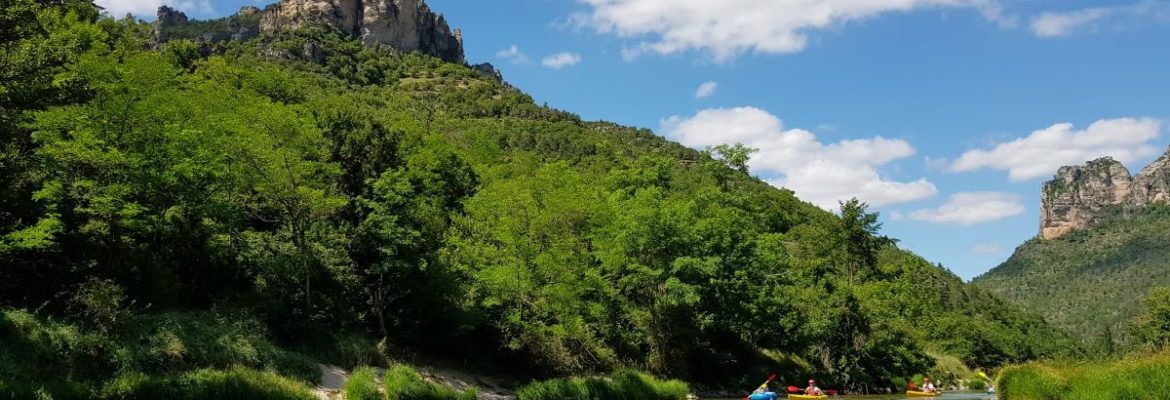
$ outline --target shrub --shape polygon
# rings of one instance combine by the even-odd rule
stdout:
[[[384,378],[387,396],[387,400],[476,400],[477,394],[474,389],[469,389],[461,393],[449,388],[426,381],[419,373],[409,366],[399,365],[388,370]]]
[[[381,398],[375,378],[376,373],[375,370],[369,367],[361,367],[356,369],[343,386],[344,395],[346,400],[379,400]]]
[[[532,383],[521,388],[517,393],[518,400],[562,400],[566,399],[587,400],[679,400],[686,399],[690,389],[685,383],[675,380],[662,381],[646,374],[630,371],[618,371],[607,377],[596,377],[546,380]]]

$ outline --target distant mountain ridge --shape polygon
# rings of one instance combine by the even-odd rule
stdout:
[[[1154,286],[1170,286],[1170,151],[1133,176],[1120,162],[1108,157],[1091,161],[1084,165],[1061,167],[1054,179],[1043,185],[1040,236],[1021,245],[1009,259],[987,273],[974,279],[973,283],[1042,315],[1050,322],[1079,338],[1085,343],[1107,350],[1132,344],[1130,330],[1133,320],[1142,310],[1141,300]]]

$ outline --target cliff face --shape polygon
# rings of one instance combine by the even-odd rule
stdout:
[[[160,6],[157,11],[156,21],[153,26],[153,33],[156,42],[161,43],[168,39],[166,32],[168,28],[186,25],[188,22],[188,17],[183,13],[167,6]]]
[[[260,28],[264,32],[296,29],[313,25],[325,25],[362,39],[368,45],[382,44],[406,51],[417,51],[438,57],[448,62],[464,63],[462,36],[459,30],[451,30],[443,16],[435,14],[423,0],[284,0],[265,9]]]
[[[1092,161],[1082,166],[1067,166],[1060,169],[1054,179],[1043,184],[1040,236],[1044,239],[1055,239],[1071,231],[1091,226],[1103,209],[1116,206],[1129,207],[1139,207],[1157,202],[1170,202],[1170,151],[1135,176],[1131,176],[1129,171],[1119,162],[1107,157]]]

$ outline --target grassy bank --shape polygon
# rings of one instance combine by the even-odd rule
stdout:
[[[997,386],[1002,400],[1096,400],[1163,399],[1170,398],[1170,351],[1150,356],[1137,356],[1115,361],[1087,362],[1072,364],[1048,363],[1035,363],[1005,368],[998,376]]]
[[[309,357],[282,349],[271,342],[262,324],[245,314],[215,313],[183,313],[173,312],[136,316],[107,329],[98,329],[81,324],[53,320],[21,310],[0,310],[0,398],[48,398],[61,399],[84,398],[156,398],[159,393],[204,393],[215,398],[293,399],[302,397],[319,378],[316,363]]]
[[[684,400],[689,393],[689,387],[685,383],[675,380],[664,381],[645,374],[629,371],[619,371],[607,377],[596,377],[546,380],[532,383],[521,388],[517,393],[518,400],[559,400],[563,399],[590,400]]]

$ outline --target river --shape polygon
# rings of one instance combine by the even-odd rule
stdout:
[[[923,398],[924,399],[963,400],[994,400],[996,396],[987,394],[986,392],[945,392],[941,397]],[[899,395],[871,395],[829,396],[830,400],[838,399],[845,400],[907,400],[905,394]],[[742,398],[734,399],[704,399],[707,400],[742,400]],[[780,398],[785,400],[785,397]]]

